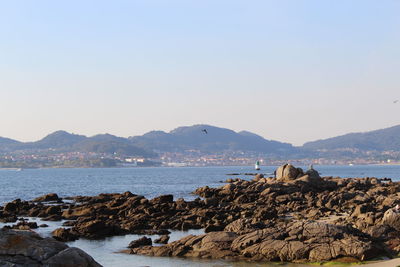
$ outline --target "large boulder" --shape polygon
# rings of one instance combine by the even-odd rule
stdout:
[[[69,247],[50,258],[44,262],[44,266],[61,266],[65,267],[69,266],[80,267],[87,267],[91,266],[93,267],[98,266],[102,266],[96,262],[93,258],[80,249],[75,247]]]
[[[22,231],[17,231],[6,229],[0,229],[0,266],[41,266],[86,267],[97,267],[101,266],[90,256],[83,251],[77,248],[71,248],[63,243],[50,238],[43,238],[34,232]]]
[[[280,181],[289,181],[294,180],[299,177],[303,176],[303,170],[300,168],[296,168],[292,165],[290,164],[286,164],[284,165],[279,167],[276,171],[276,179]]]

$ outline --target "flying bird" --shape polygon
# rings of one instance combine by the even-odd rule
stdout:
[[[203,129],[202,132],[205,132],[203,133],[208,134],[207,130],[205,129]]]
[[[400,100],[396,100],[394,101],[392,102],[395,103],[396,103]]]

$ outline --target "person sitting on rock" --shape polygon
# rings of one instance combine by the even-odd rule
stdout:
[[[395,212],[400,212],[400,205],[398,204],[397,204],[394,209]]]

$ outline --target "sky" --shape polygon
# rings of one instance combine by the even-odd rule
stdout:
[[[335,136],[347,133],[374,130],[400,124],[400,102],[394,103],[400,96],[400,1],[340,0],[336,1],[286,0],[267,1],[203,0],[199,1],[181,0],[117,0],[113,1],[93,0],[70,0],[66,1],[40,0],[0,0],[0,136],[23,141],[35,141],[56,130],[64,130],[89,136],[101,133],[108,133],[125,137],[143,134],[152,130],[169,131],[179,126],[199,124],[209,124],[238,131],[248,130],[266,138],[300,145],[306,142]]]

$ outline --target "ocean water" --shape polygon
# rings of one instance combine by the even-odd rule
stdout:
[[[20,171],[12,170],[0,170],[0,187],[3,191],[0,195],[0,205],[18,198],[25,200],[30,200],[38,196],[49,193],[56,193],[61,197],[81,195],[96,195],[102,193],[120,193],[128,191],[150,198],[163,194],[173,194],[175,199],[182,197],[189,201],[197,197],[191,194],[196,188],[206,185],[212,187],[220,186],[227,178],[238,177],[251,180],[254,176],[244,175],[246,173],[256,173],[252,167],[197,167],[165,168],[159,167],[157,168],[104,168],[82,169],[28,169]],[[233,266],[237,267],[248,266],[276,266],[276,264],[269,264],[219,261],[213,260],[192,260],[177,258],[164,258],[122,254],[117,252],[124,249],[131,241],[141,237],[137,235],[127,235],[107,238],[102,240],[88,240],[82,239],[69,243],[70,246],[79,247],[94,257],[97,261],[105,266],[131,267],[142,266],[162,267],[175,266],[216,266],[220,267]],[[321,176],[358,177],[368,177],[391,178],[395,181],[400,181],[400,165],[367,165],[345,166],[322,166],[314,165],[314,168],[320,172]],[[51,231],[61,226],[62,222],[46,222],[50,227],[37,230],[42,236],[49,236]],[[176,231],[172,233],[170,241],[176,240],[189,234],[201,234],[203,230],[193,230],[188,232]],[[271,175],[276,168],[275,165],[261,168],[260,173]],[[289,264],[285,266],[294,266],[298,267],[306,265]],[[227,174],[239,173],[241,175],[227,175]],[[39,222],[39,219],[29,218]]]
[[[239,177],[243,179],[252,179],[252,176],[242,175],[235,176],[226,174],[238,173],[243,174],[256,172],[253,167],[230,167],[193,167],[171,168],[166,167],[144,168],[95,168],[79,169],[75,168],[67,169],[25,169],[21,171],[11,170],[0,170],[0,187],[2,191],[0,195],[0,205],[17,198],[24,200],[30,200],[38,196],[49,193],[56,193],[61,197],[81,195],[96,195],[102,193],[119,193],[128,191],[150,198],[163,194],[174,194],[175,198],[183,197],[188,200],[196,198],[191,193],[197,188],[206,185],[212,187],[221,186],[221,182],[232,177]],[[367,165],[345,166],[313,166],[323,176],[358,177],[388,177],[394,180],[400,180],[400,165]],[[266,166],[261,169],[260,173],[272,175],[277,166]]]

